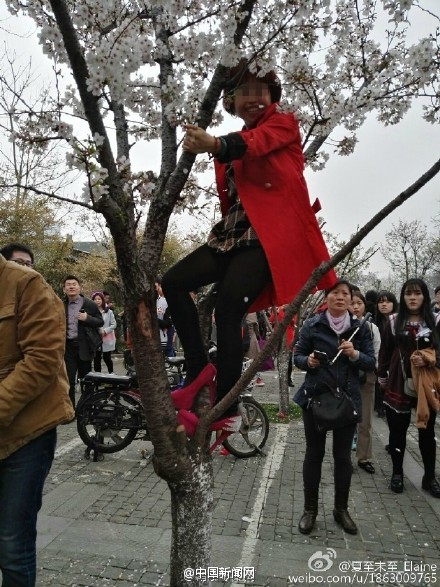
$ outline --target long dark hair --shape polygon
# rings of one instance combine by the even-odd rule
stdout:
[[[440,342],[436,327],[434,316],[431,307],[431,301],[428,287],[424,281],[418,278],[410,278],[403,284],[400,295],[400,299],[399,310],[397,314],[396,325],[396,333],[402,332],[405,328],[406,320],[407,322],[409,316],[408,309],[405,302],[405,292],[408,291],[421,290],[424,299],[420,312],[421,317],[424,322],[432,332],[432,337],[437,347]]]
[[[393,307],[390,314],[393,314],[398,312],[399,305],[396,296],[391,292],[387,290],[380,290],[377,296],[375,314],[375,323],[378,327],[381,333],[382,333],[388,320],[388,316],[383,314],[379,311],[378,306],[381,301],[386,300],[392,303]]]

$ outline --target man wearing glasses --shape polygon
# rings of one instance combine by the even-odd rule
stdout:
[[[34,255],[31,249],[27,246],[23,244],[19,243],[11,243],[0,249],[0,252],[6,260],[13,261],[22,266],[33,267],[34,261]]]
[[[0,568],[3,587],[34,587],[36,582],[36,532],[37,516],[41,506],[44,483],[53,461],[56,442],[56,426],[73,420],[74,412],[68,394],[68,383],[64,362],[65,332],[65,318],[63,304],[40,274],[22,265],[32,266],[33,254],[27,247],[16,244],[1,248],[0,263]]]

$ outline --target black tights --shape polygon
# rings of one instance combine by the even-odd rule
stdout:
[[[95,372],[101,372],[101,357],[106,365],[109,373],[113,373],[113,362],[111,358],[112,351],[108,351],[104,352],[100,349],[96,351],[94,359],[94,368]]]
[[[162,288],[169,307],[171,316],[184,350],[188,378],[195,378],[208,361],[200,330],[197,309],[189,294],[193,290],[208,284],[219,282],[218,295],[215,308],[215,317],[217,329],[217,402],[224,397],[240,377],[242,365],[242,343],[241,322],[249,307],[263,289],[271,280],[269,268],[263,249],[258,246],[238,248],[224,253],[217,252],[205,244],[178,263],[165,274],[162,280]]]
[[[406,441],[407,431],[410,424],[411,416],[411,412],[400,413],[386,406],[386,414],[389,430],[389,444],[393,467],[393,473],[398,474],[403,474],[403,463],[406,446]],[[418,429],[418,437],[419,447],[424,466],[425,479],[430,482],[435,476],[436,445],[434,427],[437,413],[430,409],[430,415],[426,429]]]
[[[322,462],[325,454],[326,436],[326,432],[318,432],[314,422],[312,410],[303,409],[302,411],[306,441],[306,451],[303,466],[303,473],[304,489],[308,491],[316,491],[320,486]],[[351,454],[352,442],[356,425],[352,424],[333,431],[334,485],[336,490],[349,490],[351,482],[352,471]]]

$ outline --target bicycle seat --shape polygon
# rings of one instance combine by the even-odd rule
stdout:
[[[118,386],[130,387],[132,383],[132,377],[127,375],[108,374],[96,372],[90,372],[83,378],[84,382],[91,382],[97,385],[108,384]]]
[[[167,362],[171,365],[179,366],[184,364],[185,360],[185,358],[183,357],[166,357],[165,360]]]

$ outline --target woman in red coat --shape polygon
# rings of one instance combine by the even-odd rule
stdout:
[[[195,154],[208,153],[214,155],[217,186],[221,205],[222,220],[214,226],[205,244],[172,267],[163,278],[162,285],[186,357],[188,384],[197,377],[195,385],[204,384],[213,373],[201,338],[196,308],[188,292],[210,283],[219,282],[218,295],[215,310],[218,349],[217,360],[217,402],[221,400],[241,375],[241,321],[245,313],[290,302],[309,277],[312,270],[329,256],[310,202],[303,174],[303,157],[298,123],[292,113],[283,113],[278,104],[281,94],[281,85],[274,71],[260,77],[250,73],[244,61],[230,71],[230,79],[225,89],[224,106],[227,112],[241,118],[246,126],[240,131],[216,138],[195,125],[187,125],[182,149]],[[325,289],[336,281],[333,271],[323,277],[318,286]],[[234,405],[225,415],[233,415],[236,410]]]

